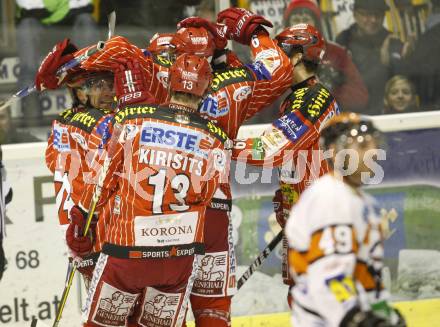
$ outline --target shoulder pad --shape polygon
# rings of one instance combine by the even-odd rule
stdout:
[[[104,116],[111,112],[106,110],[101,110],[93,108],[89,108],[83,111],[75,113],[70,119],[69,124],[70,125],[77,127],[85,131],[90,134],[93,130],[96,125],[103,116]]]
[[[241,66],[243,67],[231,68],[220,71],[216,71],[213,73],[213,77],[210,88],[213,93],[222,88],[232,84],[237,83],[248,81],[254,81],[255,78],[250,69],[245,66]]]
[[[168,68],[172,66],[172,62],[169,60],[163,57],[164,56],[150,54],[153,60],[153,62],[161,66],[166,67]]]
[[[56,119],[56,121],[60,121],[59,122],[64,124],[69,121],[72,116],[73,116],[74,112],[75,111],[71,108],[69,108],[60,113]]]
[[[334,98],[328,89],[322,85],[322,84],[318,83],[312,86],[308,86],[295,90],[289,98],[290,106],[289,111],[294,111],[299,110],[310,122],[315,123],[318,119],[321,116],[334,100]]]
[[[133,106],[128,106],[120,110],[116,113],[115,112],[114,118],[115,122],[121,124],[130,119],[142,118],[151,117],[157,111],[159,107],[155,105],[131,105]]]

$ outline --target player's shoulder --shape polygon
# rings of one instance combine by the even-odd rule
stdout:
[[[72,115],[68,123],[70,125],[78,128],[90,134],[93,131],[97,124],[99,124],[103,118],[108,115],[112,111],[102,109],[90,108],[90,107],[83,110],[77,112]]]
[[[350,205],[351,201],[355,195],[353,193],[350,188],[341,181],[328,173],[317,180],[302,194],[298,203],[298,208],[305,214],[310,225],[315,229],[321,227],[339,223],[349,223],[351,218],[350,213]]]
[[[55,119],[55,121],[63,124],[67,123],[74,114],[75,113],[75,109],[73,108],[68,108],[59,113],[58,115]]]

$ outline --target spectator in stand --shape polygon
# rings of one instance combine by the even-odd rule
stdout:
[[[425,110],[440,110],[440,62],[439,58],[440,54],[440,0],[432,0],[432,12],[427,21],[427,28],[424,34],[420,36],[416,44],[414,51],[408,60],[406,67],[405,74],[409,76],[416,86],[418,95],[420,96],[421,107]]]
[[[0,111],[0,144],[24,143],[31,142],[40,142],[41,140],[30,134],[25,132],[18,132],[16,127],[14,127],[11,118],[10,106],[1,110]],[[0,104],[2,104],[2,101],[0,101]]]
[[[16,37],[18,54],[20,62],[20,74],[18,80],[18,87],[20,89],[33,84],[37,70],[44,56],[57,41],[69,36],[77,46],[82,47],[89,45],[99,40],[99,35],[96,23],[92,16],[93,8],[92,0],[54,0],[50,1],[34,0],[16,0],[18,18],[16,28]],[[21,102],[22,110],[24,116],[23,125],[28,126],[42,125],[42,110],[37,93],[24,98]]]
[[[406,77],[401,75],[396,75],[389,80],[385,85],[384,110],[383,114],[394,114],[399,113],[414,112],[419,111],[418,101],[418,97],[413,83]]]
[[[209,0],[202,0],[196,9],[196,16],[207,19],[208,21],[215,22],[217,18],[217,15],[215,9],[215,1]]]
[[[354,17],[355,23],[345,30],[340,33],[336,38],[336,42],[347,48],[352,54],[353,61],[359,70],[368,90],[369,96],[368,108],[363,113],[372,115],[376,114],[380,114],[383,107],[384,89],[386,81],[392,76],[397,73],[401,63],[401,59],[407,55],[409,51],[409,43],[403,43],[387,30],[383,26],[386,9],[388,8],[384,0],[354,0]]]
[[[322,83],[331,90],[338,103],[344,111],[363,112],[368,103],[368,92],[360,74],[347,51],[339,45],[330,41],[326,41],[326,51],[322,63],[318,72],[318,75]],[[315,1],[311,0],[293,0],[287,7],[284,14],[284,23],[285,27],[291,26],[301,23],[306,23],[312,25],[322,32],[321,19],[321,12]]]

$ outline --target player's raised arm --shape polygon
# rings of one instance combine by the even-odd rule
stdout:
[[[285,30],[276,37],[279,45],[289,57],[291,63],[295,68],[292,73],[293,79],[292,93],[284,100],[281,109],[281,116],[273,122],[269,129],[259,137],[236,142],[232,157],[241,161],[245,161],[253,165],[273,165],[277,166],[297,156],[299,150],[307,150],[318,141],[321,126],[332,116],[339,113],[339,108],[334,98],[327,88],[319,82],[315,74],[325,50],[324,40],[318,31],[310,25],[299,24]]]

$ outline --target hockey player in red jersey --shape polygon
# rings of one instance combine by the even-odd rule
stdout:
[[[294,67],[292,92],[283,102],[280,111],[281,115],[261,137],[249,139],[242,142],[237,142],[233,151],[233,157],[254,165],[275,166],[280,167],[280,191],[273,201],[278,202],[282,193],[281,203],[277,203],[277,217],[283,228],[286,217],[301,193],[316,179],[327,172],[328,168],[319,149],[319,133],[327,121],[333,116],[339,113],[339,108],[334,98],[326,88],[316,78],[315,73],[324,54],[325,48],[324,40],[320,33],[312,26],[305,24],[298,24],[283,31],[276,37],[278,44],[290,58]],[[283,238],[283,280],[287,284],[292,286],[293,282],[289,276],[287,261],[287,240]]]
[[[262,17],[240,8],[231,8],[220,13],[218,19],[225,25],[212,23],[200,18],[194,17],[182,21],[179,25],[187,27],[193,26],[204,27],[210,31],[218,39],[230,39],[250,47],[254,58],[254,62],[246,65],[238,64],[214,71],[213,79],[208,96],[200,108],[200,114],[223,128],[230,138],[235,138],[239,128],[245,120],[250,118],[279,97],[292,83],[292,67],[289,59],[270,37],[263,27],[272,25]],[[200,257],[199,266],[204,267],[196,276],[191,297],[191,306],[194,314],[196,326],[201,327],[211,327],[230,326],[231,297],[236,293],[236,263],[232,235],[232,225],[230,220],[231,196],[229,181],[225,180],[217,191],[206,212],[205,236],[206,254]],[[240,21],[244,22],[241,29],[237,29]],[[204,269],[208,267],[211,269],[209,275]]]
[[[48,55],[40,68],[36,78],[36,84],[39,89],[48,88],[53,89],[65,84],[68,88],[72,97],[72,107],[62,112],[53,122],[46,150],[46,164],[53,174],[58,218],[67,243],[72,242],[72,237],[68,234],[74,232],[68,230],[69,222],[69,213],[74,204],[78,204],[81,198],[84,184],[89,182],[88,178],[92,171],[93,159],[95,152],[103,148],[108,138],[106,131],[107,125],[112,116],[111,108],[116,106],[113,100],[113,75],[108,72],[87,72],[80,70],[69,73],[62,82],[54,77],[58,68],[71,56],[65,52],[74,53],[75,47],[65,40],[56,45],[53,51]],[[79,265],[79,270],[83,275],[87,287],[91,279],[93,268],[93,263],[97,258],[97,254],[84,253],[81,249],[92,241],[87,237],[82,239],[76,239],[74,244],[69,244],[69,259],[75,258],[82,261]],[[94,134],[100,141],[95,148],[89,146],[89,139]]]
[[[380,146],[381,134],[374,126],[370,120],[353,113],[344,113],[331,119],[321,132],[320,144],[322,149],[330,154],[327,157],[329,172],[314,182],[301,196],[298,202],[293,208],[285,228],[285,233],[289,242],[289,266],[296,283],[292,291],[294,300],[292,315],[292,326],[358,327],[367,326],[389,327],[394,326],[405,327],[406,323],[400,313],[389,305],[389,294],[382,284],[381,273],[383,267],[384,237],[381,222],[380,208],[373,198],[361,190],[361,186],[378,177],[378,172],[373,169],[379,165],[374,161],[382,157]],[[339,154],[344,151],[343,159]]]
[[[227,166],[227,157],[222,147],[227,140],[226,134],[212,123],[199,117],[196,113],[201,98],[205,93],[211,78],[211,71],[208,61],[195,56],[181,55],[170,69],[171,102],[165,107],[140,103],[122,104],[134,87],[139,93],[148,88],[135,60],[130,58],[114,69],[116,92],[122,106],[114,118],[123,128],[108,172],[104,181],[104,188],[116,190],[116,197],[112,207],[106,233],[106,241],[96,268],[86,306],[86,326],[126,325],[129,317],[140,326],[181,326],[191,287],[195,254],[203,252],[203,240],[204,211],[217,187],[219,177]],[[71,213],[78,216],[81,210],[73,208]],[[80,231],[85,224],[76,226]]]

